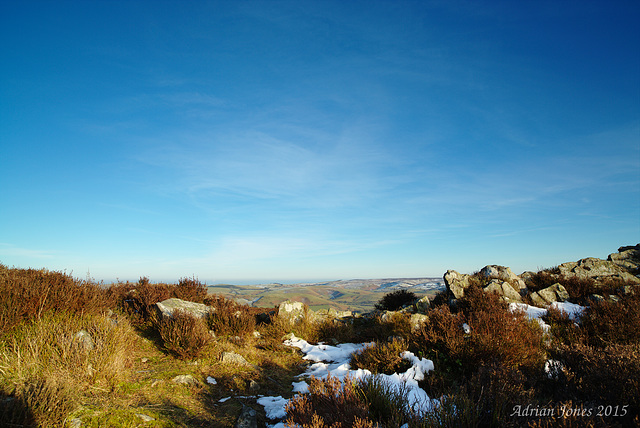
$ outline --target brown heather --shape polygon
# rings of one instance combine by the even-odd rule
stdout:
[[[318,427],[345,428],[354,426],[356,422],[367,420],[368,410],[366,403],[359,397],[355,380],[347,379],[343,382],[330,376],[325,380],[311,378],[309,382],[309,393],[293,398],[287,406],[287,426],[292,427],[300,426],[307,427]],[[318,425],[321,421],[323,425]]]
[[[25,320],[36,318],[49,311],[68,311],[73,313],[96,314],[107,309],[109,305],[108,299],[101,287],[90,282],[77,280],[64,273],[51,271],[44,269],[12,269],[0,264],[0,334]]]
[[[352,369],[366,369],[370,371],[374,374],[382,373],[386,374],[401,373],[406,371],[411,365],[408,360],[401,358],[401,353],[408,349],[408,341],[398,338],[393,338],[388,342],[377,341],[372,345],[357,353],[353,354],[350,361],[350,365]]]
[[[212,338],[208,331],[204,320],[197,318],[190,314],[180,310],[175,310],[171,317],[164,317],[157,322],[157,329],[166,350],[182,360],[193,359],[199,356],[202,351]]]
[[[209,314],[207,318],[207,323],[210,329],[218,336],[245,336],[254,332],[257,325],[255,315],[251,312],[247,306],[238,304],[221,296],[208,299],[208,303],[213,309]]]

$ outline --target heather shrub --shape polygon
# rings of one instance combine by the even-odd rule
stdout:
[[[476,413],[480,426],[500,427],[505,426],[516,405],[529,404],[536,405],[535,377],[530,376],[515,368],[501,364],[481,365],[476,372],[471,376],[460,392],[467,396],[470,402],[474,403],[477,409]]]
[[[544,318],[544,320],[550,327],[550,333],[554,343],[567,344],[576,343],[584,340],[584,330],[577,324],[575,320],[571,319],[567,312],[555,307],[549,307],[547,310],[547,314]]]
[[[497,293],[487,293],[479,286],[471,286],[466,289],[464,297],[460,299],[457,306],[458,310],[462,312],[467,316],[474,313],[481,312],[495,313],[502,312],[508,312],[508,303],[501,298]]]
[[[435,308],[443,305],[447,305],[449,302],[449,297],[450,297],[448,292],[446,289],[438,292],[433,298],[430,303],[432,308]]]
[[[600,283],[591,278],[567,277],[559,276],[557,282],[563,285],[567,291],[572,301],[582,301],[586,297],[592,294],[610,294],[614,292],[614,288],[610,285],[603,285],[602,281]]]
[[[328,318],[319,322],[317,327],[318,333],[318,340],[320,341],[332,343],[348,343],[362,340],[359,332],[354,325],[353,320],[346,320]]]
[[[524,278],[526,284],[528,289],[533,292],[546,288],[558,282],[558,275],[552,270],[545,269],[547,270],[540,270],[525,277]]]
[[[415,411],[410,400],[408,392],[405,387],[390,383],[377,376],[369,376],[356,380],[346,378],[343,384],[336,378],[330,376],[326,379],[320,380],[312,377],[309,383],[309,393],[292,398],[287,406],[286,427],[332,427],[336,428],[359,427],[394,427],[407,426],[411,428],[426,427],[425,420],[427,416]]]
[[[452,314],[448,306],[444,305],[436,308],[429,311],[427,320],[414,332],[411,339],[412,347],[421,355],[432,360],[440,372],[459,372],[462,368],[462,363],[461,358],[465,344],[465,334],[463,328],[466,319],[462,313]]]
[[[465,393],[457,392],[457,393],[444,395],[439,398],[439,404],[431,411],[417,417],[412,418],[409,428],[475,428],[480,426],[481,411],[476,403]]]
[[[357,390],[356,381],[346,378],[343,383],[337,378],[330,376],[324,380],[316,379],[312,377],[309,381],[309,393],[293,397],[286,406],[287,415],[286,422],[288,426],[316,426],[320,420],[326,425],[319,425],[337,428],[345,428],[354,426],[356,420],[367,420],[368,408],[366,404],[359,395]]]
[[[580,318],[580,325],[589,343],[594,346],[602,347],[612,343],[627,344],[635,344],[640,343],[640,294],[624,295],[618,302],[606,301],[593,302],[591,306],[587,307]]]
[[[629,416],[640,414],[640,361],[640,344],[612,344],[601,348],[578,343],[570,345],[561,345],[551,351],[553,357],[563,363],[563,375],[559,380],[568,395],[575,394],[578,399],[585,401],[593,401],[603,404],[612,404],[629,405]]]
[[[69,311],[88,314],[98,314],[108,308],[108,299],[103,289],[99,286],[90,282],[78,280],[64,273],[46,270],[8,268],[0,264],[0,333],[7,330],[25,320],[36,318],[48,311]]]
[[[152,314],[154,314],[153,306],[156,303],[167,299],[173,297],[173,287],[166,284],[152,284],[142,278],[137,284],[126,283],[113,285],[109,288],[108,292],[119,308],[130,316],[131,320],[140,323],[151,321]]]
[[[207,323],[209,327],[216,335],[225,336],[243,336],[252,333],[255,329],[256,325],[255,316],[245,307],[223,297],[219,296],[210,300],[209,304],[213,307],[207,318]]]
[[[376,423],[376,426],[387,426],[391,427],[403,425],[410,417],[409,399],[406,388],[387,382],[380,377],[372,376],[368,376],[359,380],[356,384],[356,392],[362,402],[364,402],[368,410],[368,419]]]
[[[190,278],[186,277],[185,278],[181,278],[173,291],[173,297],[188,301],[199,303],[204,303],[208,296],[206,286],[194,277]]]
[[[206,326],[204,320],[197,318],[190,314],[180,310],[175,310],[171,317],[164,317],[157,321],[157,329],[166,350],[183,360],[196,358],[200,354],[211,338]]]
[[[477,311],[470,314],[467,321],[471,329],[471,333],[463,348],[462,358],[465,362],[465,369],[476,368],[483,364],[497,363],[512,368],[524,367],[534,370],[541,367],[545,358],[545,352],[542,335],[542,331],[538,322],[534,320],[529,320],[523,312],[514,312],[498,309],[487,311]]]
[[[394,338],[388,342],[375,341],[373,345],[368,347],[361,351],[353,354],[350,361],[350,365],[352,369],[366,369],[370,371],[374,374],[382,373],[386,374],[401,373],[406,371],[411,365],[408,360],[402,358],[401,353],[407,350],[408,343],[405,339]]]
[[[377,316],[374,320],[374,322],[370,327],[370,340],[375,340],[381,338],[386,338],[394,336],[405,338],[411,337],[412,329],[410,318],[411,314],[400,312],[387,312]]]
[[[375,308],[379,310],[394,311],[398,310],[407,305],[414,303],[417,299],[416,294],[405,289],[401,289],[396,291],[385,294],[379,302],[375,304]]]

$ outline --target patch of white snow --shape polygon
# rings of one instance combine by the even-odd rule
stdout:
[[[568,302],[555,302],[551,304],[551,307],[559,309],[567,313],[570,319],[574,320],[581,315],[586,308],[580,305]]]

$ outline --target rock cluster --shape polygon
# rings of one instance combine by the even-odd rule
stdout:
[[[531,277],[534,273],[526,272],[519,276],[513,273],[509,267],[494,265],[485,266],[479,273],[474,275],[462,274],[454,270],[448,270],[443,276],[449,298],[454,301],[463,297],[467,288],[474,284],[482,284],[483,291],[497,293],[505,300],[509,302],[521,302],[526,295],[536,306],[545,307],[554,302],[561,302],[569,299],[569,294],[560,281],[573,278],[593,280],[597,283],[616,281],[628,284],[621,289],[622,293],[634,293],[640,285],[640,244],[635,246],[621,247],[617,253],[610,254],[606,260],[591,257],[582,259],[576,262],[564,263],[558,266],[556,276],[559,281],[548,287],[537,291],[529,291],[525,280]],[[601,296],[594,295],[590,297],[596,299]]]
[[[204,304],[196,303],[175,298],[170,298],[155,304],[156,308],[161,318],[164,317],[172,317],[174,311],[180,310],[190,314],[197,318],[205,318],[212,309],[213,308]]]

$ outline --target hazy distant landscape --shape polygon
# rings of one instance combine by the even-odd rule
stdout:
[[[400,289],[404,289],[414,292],[417,296],[433,295],[444,288],[443,278],[399,278],[339,280],[326,282],[310,283],[284,284],[276,283],[252,285],[241,285],[223,284],[211,285],[207,287],[209,293],[220,295],[233,299],[239,303],[257,307],[273,307],[286,300],[299,301],[308,305],[312,310],[325,309],[330,307],[340,310],[347,310],[363,312],[372,310],[375,303],[379,301],[383,294]]]

